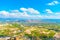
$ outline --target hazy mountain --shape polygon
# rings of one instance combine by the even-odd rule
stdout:
[[[52,23],[60,23],[60,19],[27,19],[15,18],[0,18],[0,23],[2,21],[3,22],[7,22],[5,21],[12,22],[16,21],[19,22],[26,22],[35,23],[39,23],[43,22],[44,23],[49,23],[47,22]]]

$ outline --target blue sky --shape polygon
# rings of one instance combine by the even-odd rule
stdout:
[[[0,0],[0,18],[27,18],[31,19],[29,18],[36,19],[40,19],[38,18],[45,19],[60,19],[60,0]]]

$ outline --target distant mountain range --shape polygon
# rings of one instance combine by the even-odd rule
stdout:
[[[42,23],[40,22],[45,23],[60,23],[60,19],[27,19],[15,18],[0,18],[0,22],[15,22],[13,21],[21,22],[25,22],[36,23]]]

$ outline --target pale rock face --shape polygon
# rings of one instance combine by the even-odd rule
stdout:
[[[54,36],[54,38],[60,38],[60,33],[56,33]]]
[[[31,31],[29,30],[24,31],[28,34],[31,34]]]
[[[54,40],[60,40],[60,33],[56,33],[54,36]]]

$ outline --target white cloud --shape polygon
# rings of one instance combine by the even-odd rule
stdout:
[[[46,13],[51,13],[49,14],[53,13],[50,9],[46,9],[46,11],[45,9]]]
[[[60,12],[53,12],[53,11],[51,11],[50,9],[47,9],[45,10],[45,13],[48,13],[49,15],[48,15],[47,14],[45,15],[44,14],[42,15],[40,13],[40,12],[32,8],[25,8],[26,9],[26,11],[24,10],[24,11],[22,10],[19,11],[19,10],[11,10],[10,12],[9,11],[0,11],[0,18],[28,18],[31,19],[32,17],[33,19],[39,19],[39,18],[42,18],[42,19],[60,19]],[[38,15],[36,15],[36,12]],[[31,15],[31,14],[34,14],[34,15]],[[21,13],[20,11],[22,11]],[[29,13],[31,13],[30,15]],[[30,12],[28,13],[28,12]],[[51,13],[51,14],[50,14]]]
[[[60,15],[60,12],[56,12],[55,15]]]
[[[33,14],[39,14],[40,12],[39,11],[32,8],[28,8],[28,10],[27,11]]]
[[[20,10],[24,11],[28,11],[27,10],[26,8],[20,8]]]
[[[11,10],[11,11],[0,11],[0,18],[34,18],[34,17],[39,17],[36,14],[39,14],[39,11],[36,10],[32,8],[20,8],[20,11],[19,10]],[[34,14],[34,15],[30,15],[29,13]],[[22,11],[21,13],[20,11]],[[35,15],[35,16],[34,16]]]
[[[48,5],[56,5],[60,3],[58,1],[54,1],[47,4]]]
[[[0,17],[4,17],[5,18],[6,16],[6,19],[8,15],[9,17],[9,12],[5,11],[0,11]]]
[[[4,11],[0,11],[0,18],[21,18],[24,14],[24,16],[28,15],[26,13],[20,12],[17,10],[11,10],[11,12]]]
[[[2,14],[6,16],[7,14],[8,16],[8,12],[4,11],[0,11],[1,16]]]
[[[19,13],[19,10],[12,10],[9,12],[15,13]]]
[[[49,19],[60,19],[60,12],[54,12],[49,9],[47,9],[46,8],[45,13],[49,13],[45,15],[42,15],[42,18]]]
[[[60,19],[60,14],[59,16],[57,15],[53,15],[51,16],[52,15],[48,16],[48,19]]]
[[[27,12],[31,14],[40,14],[40,12],[39,11],[32,8],[20,8],[20,10]]]

